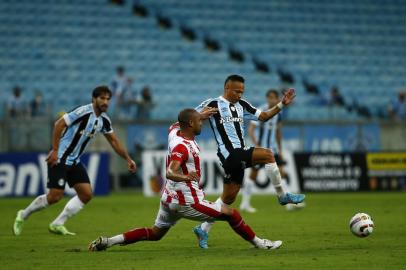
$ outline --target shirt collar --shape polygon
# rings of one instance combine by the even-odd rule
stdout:
[[[234,105],[236,104],[229,101],[222,96],[219,96],[219,99],[225,102],[230,104]]]

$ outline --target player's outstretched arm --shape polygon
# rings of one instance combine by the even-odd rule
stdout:
[[[292,87],[285,92],[283,97],[281,101],[276,105],[272,108],[266,111],[261,112],[258,119],[262,121],[266,121],[273,117],[273,116],[277,114],[281,111],[283,107],[289,105],[294,99],[296,95],[295,91]]]
[[[210,107],[204,107],[200,112],[201,118],[202,120],[206,120],[218,112],[218,108]]]
[[[67,126],[67,125],[63,117],[61,117],[55,122],[53,131],[52,142],[52,149],[49,153],[46,159],[47,162],[52,166],[56,165],[58,159],[57,154],[58,152],[60,139],[63,131]]]
[[[131,172],[135,172],[137,168],[136,169],[136,164],[131,158],[128,153],[123,146],[113,131],[112,133],[108,133],[104,134],[106,138],[110,144],[117,154],[127,161],[128,169]]]
[[[187,175],[182,174],[180,173],[181,169],[181,162],[177,160],[172,160],[169,165],[166,172],[166,178],[172,180],[172,181],[181,182],[195,181],[199,181],[199,177],[197,173],[194,171],[191,172]]]

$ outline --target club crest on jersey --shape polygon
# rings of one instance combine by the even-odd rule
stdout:
[[[220,120],[220,124],[222,124],[230,122],[236,122],[243,123],[243,119],[240,117],[221,117]]]

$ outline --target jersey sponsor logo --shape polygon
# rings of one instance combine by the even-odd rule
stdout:
[[[230,122],[236,122],[243,123],[243,118],[239,117],[221,117],[220,120],[220,124],[222,124]]]
[[[199,155],[199,153],[194,149],[192,145],[188,144],[187,145],[188,149],[191,153],[193,157],[198,157]]]

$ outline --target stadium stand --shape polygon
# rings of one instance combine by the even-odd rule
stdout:
[[[246,98],[256,105],[260,104],[268,87],[279,87],[283,84],[276,71],[280,69],[290,72],[295,80],[292,86],[297,89],[299,97],[288,113],[288,119],[297,120],[360,119],[356,109],[350,110],[340,107],[331,107],[320,104],[319,100],[334,85],[338,86],[350,108],[356,103],[366,106],[374,116],[382,115],[389,101],[399,89],[406,86],[403,72],[406,61],[406,6],[400,1],[331,1],[326,5],[322,0],[300,1],[268,1],[264,0],[244,1],[201,1],[149,0],[134,1],[138,5],[146,8],[148,16],[137,16],[132,13],[132,1],[127,1],[126,6],[118,6],[105,1],[92,0],[32,1],[27,0],[15,1],[0,1],[0,98],[5,101],[16,84],[25,89],[24,94],[28,99],[34,93],[33,89],[42,89],[46,100],[53,101],[53,113],[68,109],[89,100],[88,93],[97,84],[110,83],[116,66],[123,65],[131,76],[135,77],[136,89],[148,84],[156,98],[157,106],[152,115],[152,119],[173,119],[180,108],[194,106],[206,98],[220,94],[224,77],[231,73],[239,73],[247,78]],[[309,80],[320,88],[320,95],[309,94],[305,90],[302,80]],[[269,73],[256,70],[254,59],[269,67]],[[185,37],[180,30],[186,27],[196,36],[195,41]],[[207,50],[204,40],[214,41],[219,50]],[[236,52],[234,60],[229,57],[229,50]]]

